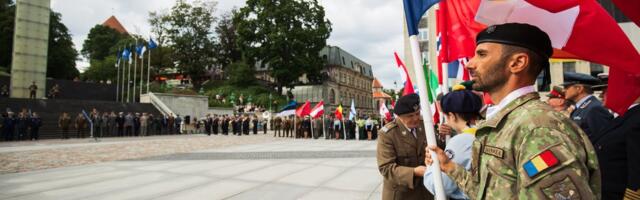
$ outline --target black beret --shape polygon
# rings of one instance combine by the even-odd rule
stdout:
[[[478,113],[482,107],[482,99],[477,95],[470,90],[463,89],[461,90],[453,91],[447,94],[442,98],[441,105],[443,112],[447,113],[451,112],[452,113]]]
[[[600,84],[601,82],[599,79],[587,74],[578,73],[572,72],[565,72],[563,75],[564,79],[564,83],[562,85],[566,87],[569,86],[576,84],[580,84],[589,85],[591,86]]]
[[[403,96],[398,99],[394,108],[394,113],[397,115],[401,115],[409,113],[412,113],[420,110],[420,106],[419,104],[420,100],[418,95],[414,93],[415,94],[411,94]]]
[[[504,23],[506,24],[493,25],[488,27],[479,33],[476,38],[476,45],[486,42],[490,42],[518,46],[528,49],[547,59],[551,57],[553,53],[553,49],[548,34],[537,27],[532,25],[519,23]]]

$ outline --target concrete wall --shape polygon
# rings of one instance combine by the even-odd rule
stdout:
[[[194,116],[199,118],[206,115],[209,111],[208,103],[208,99],[206,96],[192,95],[180,95],[172,94],[154,93],[162,102],[174,112],[174,114],[178,114],[181,116],[189,115]]]
[[[210,114],[225,115],[233,115],[234,113],[233,108],[214,107],[213,107],[209,107],[208,109],[208,113]]]

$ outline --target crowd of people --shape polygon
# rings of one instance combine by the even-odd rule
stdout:
[[[33,140],[39,140],[39,132],[40,128],[43,124],[42,120],[37,112],[30,112],[26,109],[22,109],[19,113],[15,113],[10,110],[1,114],[1,118],[2,124],[0,124],[1,131],[3,140],[6,141]]]
[[[308,116],[303,118],[295,116],[275,117],[271,122],[274,132],[274,137],[284,137],[307,138],[311,138],[316,139],[324,137],[326,139],[342,139],[375,140],[377,137],[377,132],[381,125],[378,121],[370,117],[362,116],[356,119],[347,119],[341,120],[335,117],[335,115],[325,115],[324,118],[317,118],[313,119]]]

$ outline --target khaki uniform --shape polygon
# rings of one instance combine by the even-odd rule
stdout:
[[[383,183],[382,200],[409,200],[413,199],[420,200],[433,199],[432,194],[425,189],[422,177],[415,177],[413,171],[415,167],[424,165],[426,141],[423,124],[415,131],[417,138],[399,121],[394,121],[389,123],[381,129],[378,140],[377,149],[377,162],[379,170],[384,179]]]
[[[476,139],[473,143],[472,164],[471,171],[467,171],[461,166],[456,166],[448,174],[471,199],[600,199],[600,173],[596,154],[589,140],[576,124],[562,114],[554,111],[551,107],[540,101],[537,93],[530,93],[516,99],[501,110],[489,120],[480,122],[477,127]]]

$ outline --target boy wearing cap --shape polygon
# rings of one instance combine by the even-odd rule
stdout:
[[[447,157],[457,164],[462,166],[468,171],[471,167],[471,150],[472,144],[475,138],[475,123],[481,118],[480,113],[482,106],[482,100],[478,95],[467,89],[461,85],[457,85],[452,88],[455,90],[442,97],[441,106],[442,110],[446,118],[446,124],[456,132],[460,133],[450,139],[446,146],[445,151]],[[452,199],[469,199],[445,173],[442,178],[446,196]],[[431,167],[427,167],[424,177],[424,185],[431,193],[435,192],[432,176]]]

